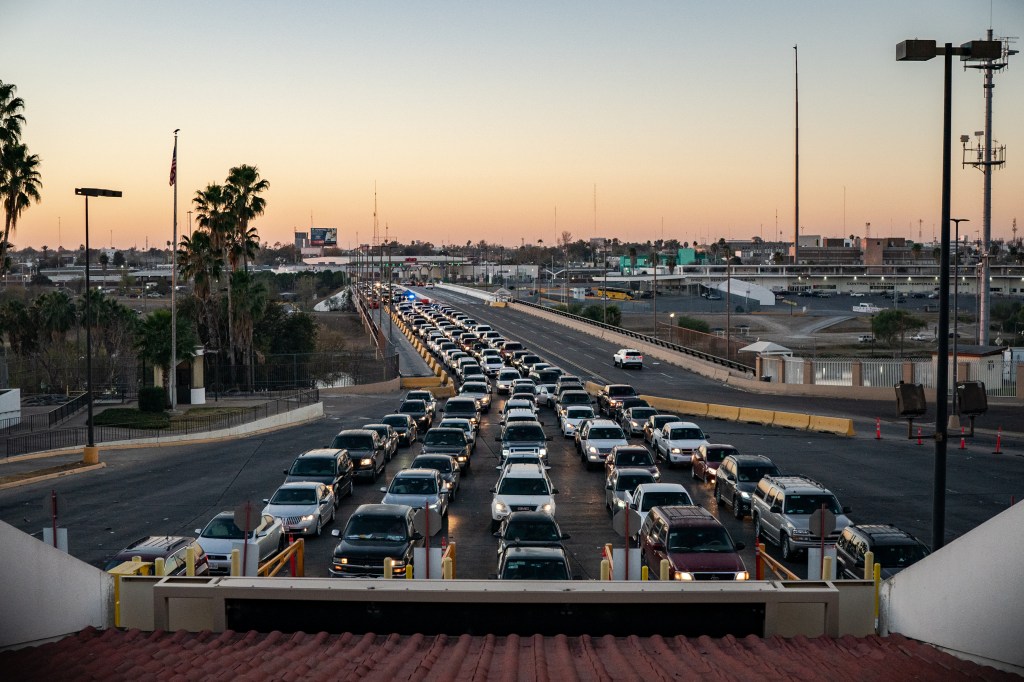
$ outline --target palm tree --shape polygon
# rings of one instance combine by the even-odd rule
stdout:
[[[245,242],[250,234],[249,223],[253,218],[263,214],[266,201],[259,194],[269,189],[269,181],[261,178],[257,167],[243,164],[229,170],[225,188],[228,200],[229,209],[234,219],[233,237],[236,242]],[[243,257],[243,270],[247,265],[247,252],[243,249],[236,254]],[[232,270],[237,269],[237,262],[231,261]]]
[[[63,289],[42,294],[35,301],[33,305],[37,308],[40,331],[48,335],[51,341],[55,343],[63,341],[67,333],[76,323],[78,318],[76,308],[70,296]]]
[[[0,155],[0,203],[4,204],[5,218],[3,234],[0,243],[0,273],[5,272],[7,267],[6,254],[10,245],[9,239],[15,231],[19,215],[33,202],[38,203],[41,199],[40,190],[42,185],[38,169],[40,162],[38,155],[29,154],[26,145],[18,143],[9,143],[4,145]]]
[[[237,302],[233,310],[234,320],[234,328],[238,341],[238,347],[247,370],[246,374],[250,388],[254,388],[253,364],[250,360],[253,350],[253,338],[255,324],[262,318],[266,304],[266,289],[263,284],[255,281],[248,272],[240,271],[231,274],[232,286],[238,293]]]
[[[17,143],[20,139],[22,125],[25,121],[23,113],[24,105],[23,100],[15,95],[17,89],[15,85],[0,81],[0,151],[8,144]]]
[[[191,280],[193,284],[193,293],[200,303],[204,324],[208,327],[206,337],[211,346],[219,348],[219,337],[215,314],[211,304],[214,280],[219,279],[224,263],[220,253],[214,248],[213,240],[209,232],[201,229],[193,232],[192,237],[184,236],[180,243],[177,256],[179,271],[183,279]]]

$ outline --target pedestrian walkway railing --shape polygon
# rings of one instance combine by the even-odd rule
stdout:
[[[163,439],[180,435],[215,431],[253,422],[319,402],[319,389],[312,389],[292,393],[287,396],[242,408],[233,413],[190,417],[186,415],[171,420],[167,427],[159,429],[112,426],[95,426],[93,430],[95,444],[119,441],[133,441],[151,439]],[[69,448],[86,445],[88,436],[87,426],[49,430],[7,437],[3,442],[3,456],[8,457],[36,452]]]

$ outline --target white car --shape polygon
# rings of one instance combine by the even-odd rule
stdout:
[[[441,420],[437,425],[438,428],[460,428],[465,432],[471,444],[471,451],[475,449],[477,437],[477,431],[472,422],[468,419],[463,418],[449,417]]]
[[[207,555],[211,573],[230,573],[232,548],[242,549],[243,538],[248,537],[250,543],[255,542],[259,551],[259,560],[261,564],[285,547],[285,536],[281,520],[269,515],[259,515],[257,529],[246,534],[234,524],[234,511],[225,511],[218,514],[202,529],[196,529],[199,544]]]
[[[643,370],[643,354],[640,350],[623,348],[618,350],[613,357],[613,362],[615,366],[625,368],[628,366],[633,366]]]
[[[692,422],[685,422],[679,421],[666,424],[654,434],[654,446],[656,455],[662,458],[671,466],[677,464],[692,464],[693,455],[701,445],[708,445],[707,437],[698,425]]]
[[[491,531],[496,531],[502,520],[514,511],[538,511],[554,516],[556,505],[553,497],[558,491],[552,485],[545,471],[541,466],[530,464],[514,464],[505,468],[496,486],[491,489],[493,496],[491,507]]]
[[[638,512],[641,518],[641,524],[646,519],[651,508],[659,506],[694,505],[692,499],[685,487],[681,484],[675,483],[645,483],[637,486],[635,490],[626,494],[625,500],[628,507]],[[639,532],[639,525],[635,530]]]
[[[499,355],[491,354],[481,356],[480,363],[482,368],[487,375],[497,375],[505,365]]]
[[[565,413],[561,417],[560,425],[563,435],[567,438],[573,438],[580,425],[580,423],[586,419],[593,419],[595,415],[592,407],[588,406],[570,406],[565,409]]]
[[[324,525],[334,520],[336,508],[334,494],[331,488],[322,483],[310,482],[289,482],[280,486],[271,498],[263,500],[266,504],[263,513],[281,520],[285,532],[306,535],[320,536]]]
[[[920,331],[909,338],[914,341],[924,342],[931,341],[935,340],[935,336],[924,331]]]
[[[496,391],[500,394],[510,394],[512,385],[514,381],[522,378],[518,370],[510,368],[499,370],[496,381]]]
[[[556,395],[555,392],[555,384],[538,384],[535,400],[538,407],[554,407]]]

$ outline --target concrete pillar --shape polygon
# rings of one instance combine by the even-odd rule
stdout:
[[[194,405],[206,404],[205,394],[204,375],[204,348],[198,345],[195,349],[195,355],[192,361],[192,383],[190,395],[190,403]]]
[[[158,366],[153,366],[154,387],[164,387],[164,373],[162,367]]]
[[[902,379],[904,383],[910,384],[914,383],[914,367],[913,363],[909,362],[903,362],[902,365]]]
[[[803,384],[814,384],[814,369],[813,360],[809,359],[804,359],[803,366]]]
[[[863,366],[860,361],[854,360],[851,364],[852,379],[851,384],[853,387],[863,386]]]
[[[765,375],[764,370],[764,364],[763,359],[759,354],[755,359],[755,374],[758,379]]]

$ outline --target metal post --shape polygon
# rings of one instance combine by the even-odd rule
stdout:
[[[87,403],[87,447],[94,448],[93,403],[93,393],[91,363],[92,352],[91,343],[91,294],[89,248],[89,195],[85,195],[85,314],[86,336],[86,378],[88,398]]]

